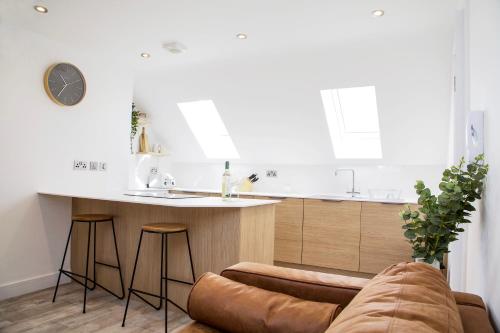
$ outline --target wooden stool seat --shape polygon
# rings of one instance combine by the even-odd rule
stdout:
[[[85,222],[98,222],[109,221],[113,219],[113,215],[105,214],[76,214],[72,216],[72,220],[76,221]]]
[[[152,223],[150,224],[146,224],[142,226],[142,230],[149,232],[164,233],[173,233],[186,231],[187,229],[186,225],[177,223]]]

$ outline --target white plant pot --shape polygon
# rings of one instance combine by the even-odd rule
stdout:
[[[433,263],[431,264],[426,263],[424,258],[415,258],[415,262],[418,262],[425,263],[439,270],[440,268],[440,263],[439,261],[435,259]]]

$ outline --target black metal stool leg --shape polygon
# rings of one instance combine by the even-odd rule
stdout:
[[[191,268],[193,283],[193,285],[196,281],[194,267],[192,259],[192,257],[190,245],[188,233],[187,229],[185,232],[187,243],[189,255],[189,257]]]
[[[131,295],[131,291],[133,287],[134,278],[135,278],[136,269],[140,251],[143,235],[144,231],[142,229],[141,231],[140,238],[139,240],[137,252],[132,276],[131,283],[129,288],[129,292],[127,300],[126,306],[122,323],[122,327],[124,327],[129,305]]]
[[[96,262],[96,222],[91,222],[90,224],[94,226],[93,248],[93,287],[88,289],[91,290],[91,291],[95,289],[96,285]]]
[[[87,312],[86,311],[86,303],[87,293],[88,275],[89,257],[90,247],[91,229],[92,223],[89,223],[88,236],[87,252],[86,265],[86,269],[84,283],[84,296],[83,313]]]
[[[163,302],[163,281],[164,277],[163,277],[164,257],[164,253],[165,235],[163,234],[161,234],[161,247],[160,272],[160,303],[157,309],[158,310],[160,310],[162,306]]]
[[[115,250],[117,262],[118,270],[119,270],[120,280],[122,295],[119,299],[123,299],[125,296],[124,288],[124,284],[122,274],[121,267],[120,263],[118,250],[116,236],[114,224],[114,219],[111,220],[112,224],[113,238],[114,240]]]
[[[74,223],[74,221],[72,221],[71,224],[70,229],[67,240],[66,244],[62,261],[59,271],[58,279],[54,293],[52,302],[55,302],[56,297],[59,285],[62,272],[69,244],[71,236]]]
[[[165,239],[165,277],[164,281],[165,297],[165,333],[169,332],[168,331],[168,236],[166,236]],[[162,236],[163,238],[163,233]]]

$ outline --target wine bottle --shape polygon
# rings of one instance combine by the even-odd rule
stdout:
[[[225,170],[222,176],[222,183],[221,196],[223,200],[229,200],[231,197],[231,188],[230,190],[231,182],[231,176],[229,168],[229,161],[225,161]]]

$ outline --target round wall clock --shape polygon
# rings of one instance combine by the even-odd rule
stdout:
[[[65,106],[72,106],[77,104],[82,100],[85,95],[86,89],[86,83],[83,75],[77,67],[68,63],[58,63],[49,67],[46,72],[44,78],[44,85],[47,93],[51,100],[60,105]]]

